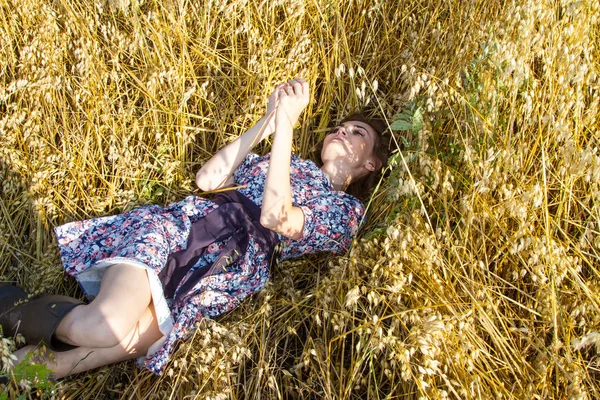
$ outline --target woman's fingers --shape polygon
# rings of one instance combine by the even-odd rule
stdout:
[[[284,97],[286,97],[292,94],[292,93],[289,89],[285,88],[281,88],[279,92],[279,97],[280,99]]]
[[[272,96],[274,96],[276,100],[277,98],[277,96],[284,91],[285,87],[289,84],[286,82],[284,83],[282,83],[276,86],[273,92]]]
[[[290,82],[290,86],[294,89],[295,93],[300,94],[303,92],[301,83],[297,80],[291,80]]]
[[[279,92],[283,91],[289,94],[309,94],[309,86],[307,82],[302,78],[296,78],[284,83],[280,84],[276,86],[275,91]]]
[[[300,77],[299,81],[301,84],[303,92],[306,96],[309,96],[310,94],[310,90],[308,82],[301,78]]]
[[[304,79],[300,78],[296,78],[278,86],[277,86],[276,90],[281,94],[285,96],[300,96],[308,98],[309,94],[309,85]]]
[[[307,82],[304,79],[300,78],[296,78],[296,79],[289,81],[289,85],[293,88],[295,93],[299,95],[308,95],[309,93],[309,86]]]

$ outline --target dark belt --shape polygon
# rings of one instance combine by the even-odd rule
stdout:
[[[233,190],[218,194],[213,201],[220,206],[195,222],[191,226],[186,248],[169,255],[166,265],[158,275],[162,283],[165,296],[169,298],[174,298],[173,304],[177,304],[183,301],[192,290],[198,281],[204,277],[223,271],[229,266],[238,261],[246,251],[251,236],[271,261],[279,257],[278,245],[279,241],[278,234],[260,225],[260,215],[261,209],[244,195]],[[188,275],[189,271],[198,261],[203,254],[207,246],[213,243],[222,241],[229,238],[214,264],[198,268]]]

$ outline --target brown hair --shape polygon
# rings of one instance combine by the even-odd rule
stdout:
[[[382,167],[366,175],[351,183],[344,191],[364,201],[370,196],[372,191],[379,181],[381,177],[383,168],[387,165],[389,150],[389,137],[384,135],[388,126],[385,120],[378,118],[370,118],[361,113],[354,113],[345,117],[339,124],[349,121],[357,121],[362,122],[370,126],[376,132],[373,150],[373,155],[380,160]]]

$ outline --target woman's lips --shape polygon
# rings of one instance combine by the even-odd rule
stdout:
[[[348,151],[349,147],[348,146],[347,140],[342,137],[337,136],[332,139],[331,142],[336,142],[340,143],[345,150]]]

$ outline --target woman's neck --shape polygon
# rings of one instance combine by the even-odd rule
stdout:
[[[329,178],[335,190],[340,191],[345,190],[347,186],[351,183],[352,176],[349,170],[345,167],[343,163],[337,163],[333,162],[324,163],[321,169]]]

